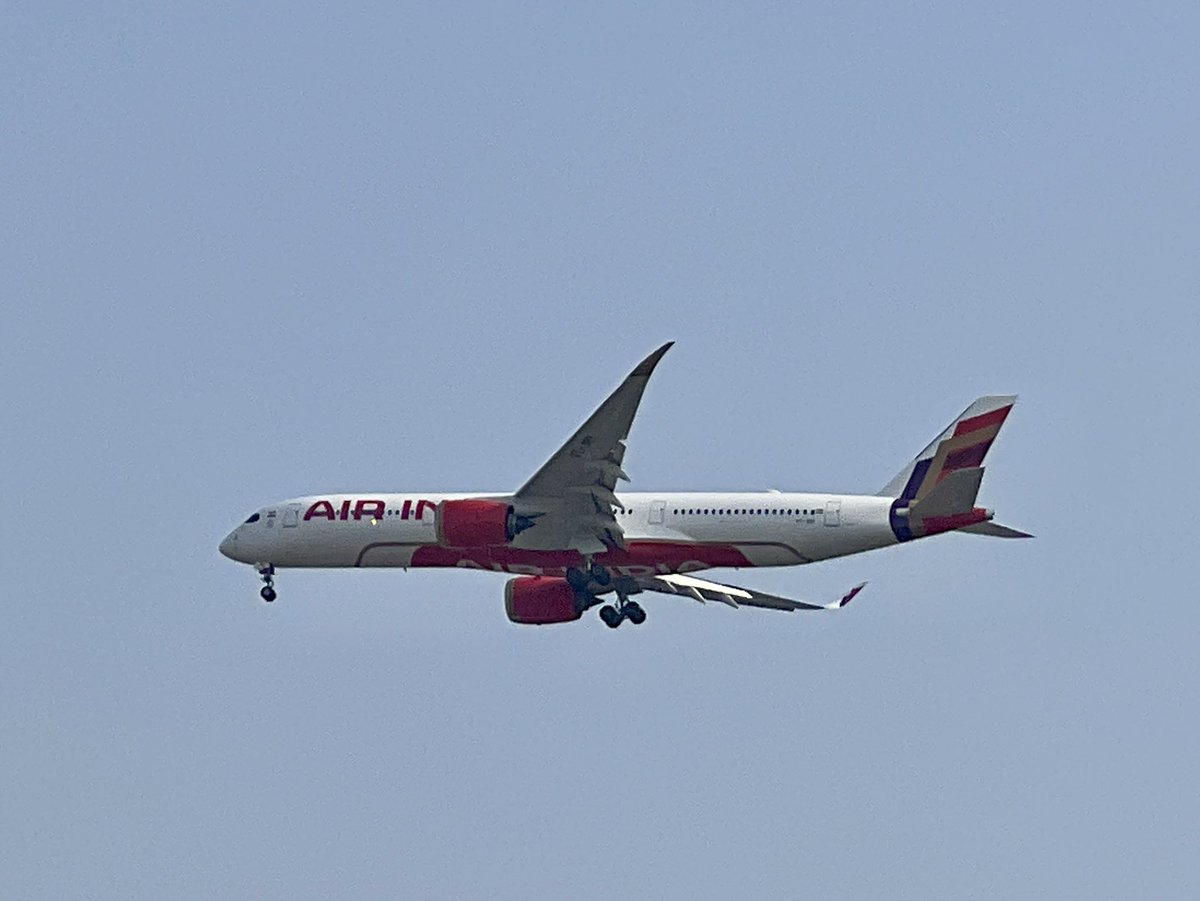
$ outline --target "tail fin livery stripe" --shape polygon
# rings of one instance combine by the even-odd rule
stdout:
[[[923,536],[932,535],[954,530],[988,521],[989,511],[981,508],[976,508],[971,511],[944,517],[931,517],[923,520],[920,525]]]
[[[1015,402],[1016,396],[983,396],[973,403],[879,493],[897,499],[892,506],[891,523],[897,538],[902,541],[927,533],[918,523],[907,521],[908,509],[926,497],[944,479],[954,472],[981,467],[985,458]]]
[[[926,494],[937,482],[944,472],[981,465],[994,440],[1016,400],[1016,396],[985,396],[976,400],[879,493],[884,496],[913,500]]]
[[[981,465],[1012,405],[995,412],[1000,415],[991,422],[967,431],[956,429],[954,436],[939,443],[927,477],[917,493],[918,498],[924,496],[938,482],[951,472],[968,467],[977,467]],[[975,421],[986,418],[978,417]]]
[[[989,440],[947,454],[942,473],[943,478],[948,472],[964,468],[978,467],[982,462],[993,441]]]
[[[957,436],[974,432],[983,428],[994,425],[998,428],[1005,420],[1013,405],[1013,401],[1010,398],[1008,404],[992,411],[969,418],[960,420],[956,425],[954,433]]]
[[[904,501],[910,501],[914,499],[918,491],[925,480],[933,460],[929,459],[918,460],[913,467],[912,473],[899,498]]]

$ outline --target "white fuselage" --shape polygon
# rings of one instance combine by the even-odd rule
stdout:
[[[770,492],[740,493],[624,493],[619,496],[626,509],[615,514],[626,545],[591,556],[617,573],[634,576],[696,571],[713,567],[755,567],[797,565],[896,544],[899,540],[888,517],[893,499],[876,496]],[[521,534],[509,544],[495,547],[446,547],[437,542],[436,506],[442,500],[484,497],[501,501],[510,499],[505,493],[448,494],[412,492],[335,494],[297,498],[264,507],[232,532],[221,544],[223,554],[241,562],[287,567],[463,567],[531,575],[559,575],[585,561],[578,551],[523,548]]]

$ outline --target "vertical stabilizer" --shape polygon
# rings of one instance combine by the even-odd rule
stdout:
[[[909,464],[877,493],[881,496],[897,498],[910,503],[923,498],[946,476],[958,470],[981,467],[986,455],[1017,398],[1013,395],[981,397],[974,402],[941,433]]]
[[[984,472],[982,464],[1016,400],[1015,396],[984,396],[975,401],[879,492],[881,496],[893,498],[889,518],[892,529],[898,540],[903,541],[947,531],[972,528],[983,534],[997,534],[982,527],[993,517],[991,511],[974,506]]]

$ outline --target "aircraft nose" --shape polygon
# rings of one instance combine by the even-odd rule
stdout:
[[[237,546],[237,530],[235,529],[221,541],[219,548],[220,552],[229,559],[237,560],[236,552]]]

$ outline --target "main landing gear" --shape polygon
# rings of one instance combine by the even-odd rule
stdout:
[[[261,564],[258,568],[259,574],[265,586],[260,590],[260,596],[264,602],[273,602],[277,596],[274,586],[274,579],[275,569],[273,565],[269,564]]]
[[[612,581],[612,575],[604,565],[593,563],[583,569],[572,567],[566,570],[566,578],[569,584],[578,592],[586,592],[591,593],[597,591],[602,592],[610,588]]]
[[[623,620],[627,619],[635,625],[641,625],[646,620],[646,613],[637,602],[625,600],[617,607],[610,605],[604,605],[599,612],[600,617],[607,626],[614,629],[618,627]]]
[[[615,577],[604,565],[597,563],[589,563],[586,568],[568,568],[565,578],[581,599],[585,609],[599,603],[598,596],[610,592],[616,592],[618,604],[605,604],[599,611],[600,618],[609,627],[615,629],[626,619],[638,626],[646,620],[646,613],[639,604],[629,599],[630,594],[638,593],[641,589],[634,580],[623,577]]]

